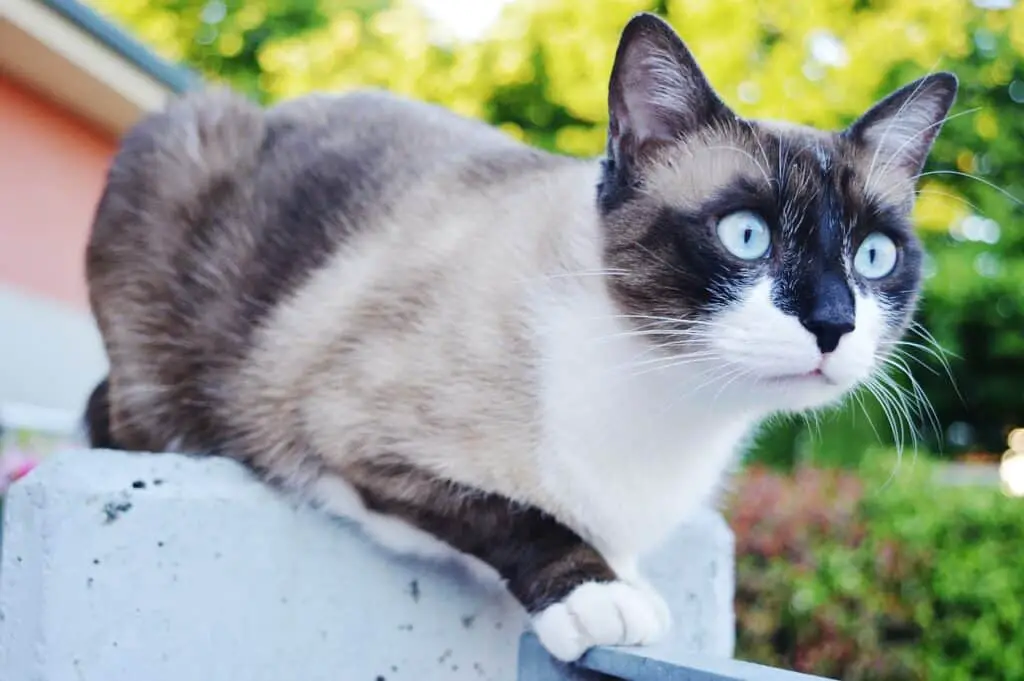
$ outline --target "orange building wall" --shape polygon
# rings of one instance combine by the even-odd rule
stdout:
[[[42,98],[0,74],[0,283],[87,310],[87,298],[84,277],[84,249],[95,206],[103,186],[106,170],[116,147],[116,140],[104,135]]]

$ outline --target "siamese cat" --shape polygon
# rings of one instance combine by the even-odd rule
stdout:
[[[957,93],[956,77],[935,72],[894,92],[841,132],[742,118],[722,102],[673,28],[652,14],[640,14],[625,25],[610,76],[607,151],[599,160],[550,154],[436,106],[377,91],[308,95],[266,109],[220,89],[190,94],[143,120],[126,135],[109,172],[86,253],[91,304],[109,355],[110,373],[90,397],[87,416],[95,446],[229,456],[245,463],[269,484],[358,522],[388,548],[434,557],[457,556],[499,580],[525,608],[543,645],[560,660],[574,660],[594,645],[644,645],[658,640],[670,626],[669,608],[639,573],[638,559],[714,498],[749,434],[767,417],[836,404],[876,373],[912,320],[921,282],[922,249],[910,223],[917,178]]]

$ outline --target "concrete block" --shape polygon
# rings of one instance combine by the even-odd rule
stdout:
[[[622,679],[636,681],[835,681],[830,679],[732,659],[682,651],[672,647],[658,644],[642,648],[608,647],[592,648],[573,665],[564,665],[549,656],[533,633],[525,633],[522,639],[519,662],[519,678],[523,681],[610,681]]]
[[[0,679],[7,681],[406,681],[516,679],[518,642],[527,622],[519,606],[498,587],[481,585],[457,567],[399,558],[373,545],[353,527],[287,501],[253,478],[243,467],[224,459],[79,450],[57,453],[12,487],[6,500],[0,560]],[[648,573],[673,606],[676,625],[668,645],[681,651],[730,656],[733,650],[733,546],[730,531],[718,515],[710,513],[686,528],[647,563]]]

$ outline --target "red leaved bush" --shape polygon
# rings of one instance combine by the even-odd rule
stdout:
[[[736,536],[738,656],[755,661],[846,680],[924,679],[921,662],[913,653],[913,643],[921,634],[903,592],[923,570],[923,556],[911,555],[893,540],[875,540],[869,534],[863,507],[863,483],[855,473],[806,467],[786,476],[756,467],[745,472],[734,489],[728,515]]]
[[[784,476],[761,467],[751,467],[741,478],[730,508],[730,521],[737,538],[737,554],[744,556],[753,556],[765,559],[786,558],[798,566],[812,566],[811,542],[826,537],[831,541],[856,546],[865,534],[856,512],[864,489],[861,480],[854,474],[807,467],[798,470],[791,476]]]

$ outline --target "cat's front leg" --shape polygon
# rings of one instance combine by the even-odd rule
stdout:
[[[354,486],[369,511],[401,519],[463,553],[474,557],[494,568],[531,617],[534,629],[544,646],[556,658],[572,662],[590,648],[599,645],[645,645],[659,640],[670,627],[669,611],[663,599],[640,577],[633,561],[615,561],[614,565],[570,528],[538,508],[509,500],[502,496],[443,480],[396,457],[387,457],[345,466],[343,477]]]

